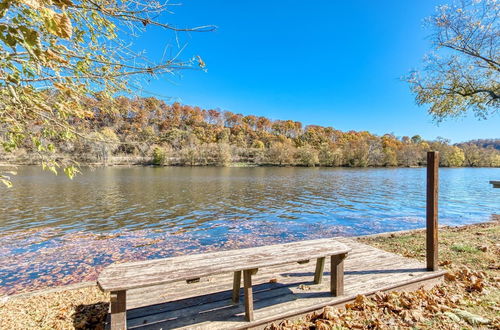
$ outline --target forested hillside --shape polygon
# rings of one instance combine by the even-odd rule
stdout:
[[[478,140],[473,140],[459,144],[458,143],[459,146],[468,145],[475,145],[482,148],[494,148],[498,150],[500,150],[500,139],[476,139]]]
[[[419,136],[399,138],[391,134],[378,136],[365,131],[355,131],[343,132],[330,127],[311,125],[305,127],[299,122],[291,120],[272,120],[265,117],[236,114],[228,111],[208,110],[177,103],[169,104],[155,98],[135,98],[119,97],[114,102],[89,99],[84,102],[88,110],[85,118],[72,119],[78,135],[87,136],[70,142],[64,139],[53,142],[63,154],[51,155],[43,154],[44,157],[62,157],[69,155],[83,163],[149,163],[159,165],[228,165],[234,163],[244,163],[268,165],[333,166],[365,167],[370,166],[417,166],[425,164],[426,150],[436,150],[441,152],[441,166],[500,166],[500,151],[487,144],[479,145],[475,142],[458,145],[450,145],[449,141],[440,138],[435,141],[425,141]],[[34,161],[40,156],[38,151],[28,149],[28,145],[13,158]],[[1,157],[5,159],[9,156],[5,153]]]

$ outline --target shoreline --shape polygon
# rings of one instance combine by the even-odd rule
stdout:
[[[132,164],[122,163],[105,164],[99,163],[82,163],[78,164],[78,167],[83,168],[130,168],[136,167],[153,168],[311,168],[334,169],[425,169],[427,166],[328,166],[318,165],[312,166],[285,164],[287,165],[269,164],[241,163],[236,162],[225,165],[208,164],[190,165],[157,165],[149,163],[130,163]],[[38,163],[10,163],[0,162],[0,167],[21,167],[30,166],[37,167],[42,165]],[[500,167],[491,167],[461,166],[457,167],[445,166],[440,166],[440,169],[500,169]]]
[[[420,228],[417,228],[405,230],[397,231],[385,232],[373,234],[369,234],[363,235],[353,236],[353,238],[365,238],[388,237],[393,237],[399,235],[418,233],[425,231],[427,229],[424,227]],[[463,228],[490,224],[494,224],[500,221],[500,214],[492,214],[490,220],[481,222],[468,224],[458,225],[439,225],[437,229],[456,228]]]

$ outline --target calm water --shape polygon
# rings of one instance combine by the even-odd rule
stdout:
[[[0,287],[13,286],[17,289],[46,281],[61,267],[73,278],[58,279],[57,284],[95,277],[95,268],[118,259],[138,259],[185,253],[194,250],[207,250],[265,244],[281,241],[339,235],[347,236],[423,227],[425,212],[425,169],[336,169],[314,168],[102,168],[86,171],[72,181],[62,176],[54,176],[35,167],[20,168],[12,189],[0,188],[0,229],[3,235],[0,245],[0,265],[9,262],[12,266],[0,267]],[[488,181],[500,179],[500,169],[461,169],[440,169],[440,223],[455,225],[486,221],[494,213],[500,213],[500,189],[493,189]],[[89,253],[96,255],[89,259]]]

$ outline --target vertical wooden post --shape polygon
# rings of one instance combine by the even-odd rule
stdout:
[[[240,295],[241,279],[241,275],[242,271],[236,271],[234,272],[233,283],[232,302],[235,304],[238,304],[239,302]]]
[[[427,270],[434,271],[438,269],[438,196],[439,178],[438,174],[439,170],[439,152],[432,151],[427,153],[427,175],[426,220],[426,250]]]
[[[320,257],[322,258],[317,258],[316,265],[314,280],[315,285],[316,284],[320,284],[322,281],[324,269],[325,261],[325,257]]]
[[[243,270],[244,284],[245,306],[245,317],[247,321],[254,321],[253,300],[252,279],[251,277],[254,270],[250,269],[252,270]]]
[[[336,297],[344,294],[344,260],[347,255],[345,254],[341,254],[339,255],[335,255],[331,256],[331,280],[330,289],[332,296]]]
[[[121,291],[114,291],[110,293],[111,313],[111,330],[123,330],[127,329],[126,303],[126,291],[125,290]]]

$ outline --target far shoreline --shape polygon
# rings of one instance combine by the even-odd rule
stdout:
[[[416,166],[326,166],[322,165],[308,166],[296,164],[285,164],[281,165],[277,164],[261,164],[237,162],[229,163],[225,165],[209,164],[183,165],[185,164],[171,164],[159,165],[148,162],[140,162],[124,163],[120,162],[112,163],[104,163],[82,162],[76,166],[80,168],[94,168],[133,167],[156,168],[321,168],[325,169],[329,168],[336,169],[419,169],[426,168],[426,165]],[[0,162],[0,167],[38,166],[42,166],[42,164],[38,162]],[[462,168],[475,169],[500,169],[500,167],[486,166],[440,166],[441,169],[458,169]]]

